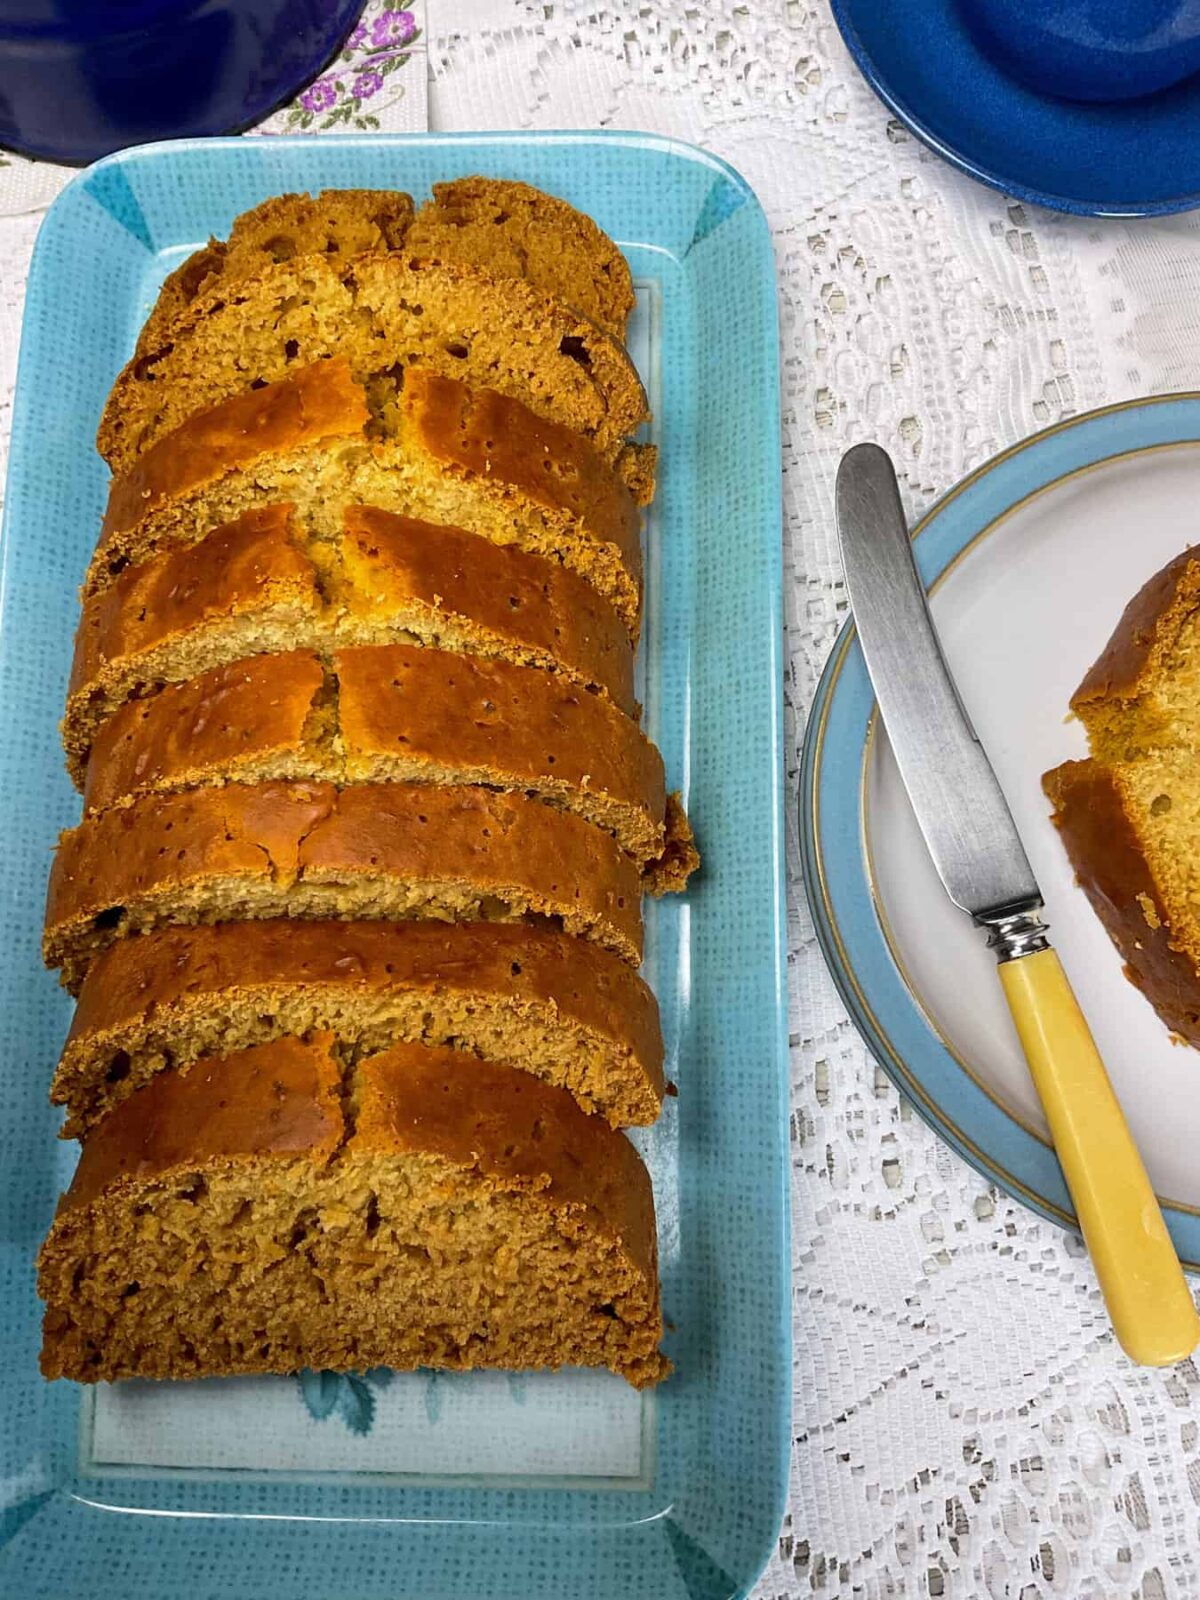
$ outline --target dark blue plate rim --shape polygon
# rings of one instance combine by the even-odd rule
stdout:
[[[867,50],[852,20],[856,0],[830,0],[833,16],[843,40],[866,82],[879,98],[920,141],[950,165],[979,182],[1022,201],[1074,215],[1106,217],[1116,219],[1177,214],[1200,206],[1200,191],[1193,191],[1164,200],[1123,202],[1119,205],[1081,197],[1059,195],[1030,186],[976,161],[943,140],[927,126],[907,102],[892,89],[874,57]]]

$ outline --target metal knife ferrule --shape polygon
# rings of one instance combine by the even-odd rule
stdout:
[[[989,930],[988,948],[995,951],[998,964],[1022,958],[1050,948],[1048,928],[1039,915],[1041,901],[1033,905],[1001,907],[994,911],[980,914],[973,919],[977,924]]]

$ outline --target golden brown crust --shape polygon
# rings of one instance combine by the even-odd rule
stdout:
[[[64,982],[74,988],[93,956],[115,937],[167,922],[226,920],[277,914],[330,915],[330,897],[347,917],[437,915],[447,893],[464,892],[509,918],[526,913],[562,918],[567,931],[584,933],[637,964],[641,956],[640,890],[636,866],[605,833],[577,817],[522,797],[471,788],[399,783],[364,785],[339,791],[330,784],[266,783],[156,795],[90,818],[60,839],[49,881],[44,946],[47,965],[64,966]]]
[[[38,1258],[38,1289],[46,1303],[41,1364],[45,1376],[85,1380],[373,1366],[558,1366],[564,1359],[609,1367],[639,1387],[665,1376],[652,1192],[640,1159],[621,1135],[580,1111],[566,1093],[507,1066],[413,1044],[385,1052],[338,1075],[325,1037],[291,1039],[199,1064],[186,1077],[168,1072],[118,1106],[85,1142],[80,1168]],[[461,1290],[473,1282],[483,1303],[477,1307]]]
[[[310,652],[294,651],[237,660],[166,688],[156,695],[126,702],[101,728],[92,746],[84,784],[84,809],[95,813],[153,792],[165,792],[264,775],[259,769],[270,765],[269,777],[336,778],[340,773],[328,740],[305,736],[309,721],[327,678],[322,662]]]
[[[130,1048],[149,1034],[166,1050],[197,1014],[252,995],[278,995],[295,988],[349,996],[397,993],[481,995],[521,1011],[546,1011],[611,1042],[614,1052],[633,1060],[659,1099],[663,1091],[663,1045],[657,1002],[651,989],[631,966],[596,944],[549,929],[520,924],[412,922],[408,923],[270,920],[172,928],[117,942],[97,956],[81,989],[59,1071],[68,1079],[85,1056]]]
[[[1042,786],[1055,808],[1053,818],[1080,884],[1125,963],[1126,976],[1144,995],[1169,1028],[1193,1045],[1200,1047],[1200,978],[1187,954],[1174,946],[1167,909],[1111,769],[1091,759],[1068,762],[1043,775]]]
[[[276,783],[162,796],[151,795],[129,807],[93,816],[60,836],[48,882],[44,948],[47,965],[56,966],[73,959],[75,939],[94,924],[96,933],[123,930],[132,908],[216,879],[292,885],[299,875],[300,853],[305,837],[332,814],[338,797],[334,785]],[[179,921],[164,910],[161,921]]]
[[[296,369],[286,380],[257,390],[248,390],[197,414],[142,455],[134,466],[112,482],[96,558],[101,564],[117,536],[130,531],[166,499],[209,483],[267,453],[331,439],[361,437],[370,415],[361,387],[353,381],[345,361],[331,360]]]
[[[288,504],[249,511],[193,545],[178,547],[122,572],[112,584],[84,601],[62,734],[73,776],[81,787],[89,747],[99,725],[127,700],[195,674],[197,652],[215,665],[288,644],[331,652],[341,644],[385,643],[391,635],[513,660],[563,674],[585,688],[604,689],[625,712],[634,714],[633,650],[617,612],[584,579],[552,561],[465,532],[364,506],[345,507],[341,540],[321,543],[319,568]]]
[[[508,1065],[465,1058],[457,1051],[411,1043],[372,1056],[353,1069],[355,1120],[344,1157],[433,1154],[502,1190],[536,1194],[541,1203],[587,1211],[594,1225],[620,1240],[639,1269],[651,1277],[657,1266],[654,1209],[649,1177],[630,1141],[600,1119],[584,1114],[567,1092]],[[147,1183],[171,1173],[194,1173],[201,1183],[208,1163],[306,1155],[318,1166],[330,1161],[349,1133],[342,1110],[342,1071],[333,1053],[331,1035],[317,1034],[308,1043],[291,1037],[195,1064],[188,1074],[163,1073],[121,1103],[87,1136],[71,1186],[60,1203],[60,1215],[88,1205],[116,1183]]]
[[[422,206],[406,240],[409,253],[446,261],[478,263],[497,275],[521,276],[562,298],[621,341],[635,301],[632,280],[626,259],[592,219],[561,200],[518,182],[475,176],[433,185],[434,198]]]
[[[564,304],[517,279],[496,276],[478,267],[414,262],[405,254],[358,255],[346,264],[317,254],[266,266],[229,289],[221,277],[166,328],[159,346],[136,357],[117,375],[97,433],[97,446],[114,471],[127,472],[146,450],[192,415],[248,388],[277,383],[294,367],[337,357],[347,360],[356,378],[368,386],[418,366],[505,392],[541,415],[585,434],[610,464],[648,415],[645,392],[623,346]]]
[[[89,1204],[114,1183],[148,1181],[172,1170],[202,1168],[213,1161],[251,1157],[308,1155],[315,1162],[327,1161],[344,1138],[341,1098],[341,1070],[332,1053],[332,1035],[315,1035],[309,1043],[288,1037],[227,1056],[198,1062],[187,1076],[161,1074],[99,1123],[85,1141],[72,1184],[60,1203],[60,1214]]]
[[[327,669],[311,651],[259,655],[228,663],[123,706],[99,729],[87,767],[84,796],[86,810],[101,811],[151,792],[174,791],[208,784],[288,777],[348,783],[390,781],[474,784],[527,793],[580,814],[612,834],[642,864],[661,857],[665,843],[665,790],[661,756],[639,727],[607,700],[535,668],[407,644],[342,649]]]
[[[1070,701],[1073,709],[1085,716],[1088,707],[1097,700],[1131,698],[1139,692],[1143,675],[1157,647],[1177,635],[1182,621],[1200,605],[1200,546],[1186,550],[1148,580],[1128,604],[1103,651],[1087,673]]]
[[[371,878],[379,865],[425,880],[449,877],[500,888],[509,884],[528,890],[548,915],[564,915],[568,927],[582,932],[581,920],[606,945],[637,964],[641,959],[642,931],[636,868],[609,837],[582,819],[518,796],[471,788],[444,789],[426,784],[360,785],[341,791],[328,824],[312,831],[304,840],[299,869],[306,878],[319,881],[328,873]]]
[[[438,526],[368,506],[355,505],[344,509],[343,559],[351,597],[347,603],[356,616],[369,617],[409,599],[464,618],[523,649],[539,651],[569,667],[580,681],[604,686],[622,711],[634,713],[633,654],[627,631],[614,609],[587,581],[569,569],[513,546],[497,546],[459,528]]]
[[[640,587],[642,568],[639,514],[627,487],[585,440],[570,430],[542,419],[516,401],[490,390],[472,388],[436,374],[417,370],[408,375],[401,404],[412,425],[413,435],[445,468],[485,478],[496,477],[552,512],[566,511],[589,527],[597,537],[615,546],[625,566]]]
[[[559,799],[588,816],[602,825],[618,828],[626,847],[645,858],[658,853],[664,837],[665,787],[661,755],[635,722],[607,700],[533,668],[451,652],[397,645],[343,649],[337,654],[338,713],[349,778],[367,779],[374,761],[392,755],[478,774],[475,781],[523,788]],[[615,806],[631,813],[625,823],[602,821]]]
[[[186,634],[256,604],[260,608],[278,595],[315,610],[319,601],[315,568],[294,535],[292,506],[281,504],[252,509],[214,531],[201,543],[168,551],[161,558],[123,570],[110,586],[85,600],[77,632],[68,699],[97,691],[108,666],[146,653],[171,637]]]
[[[566,1092],[504,1065],[473,1061],[467,1069],[470,1093],[464,1095],[464,1062],[458,1052],[405,1043],[366,1060],[356,1069],[357,1111],[355,1131],[347,1148],[350,1156],[429,1152],[478,1174],[499,1187],[532,1193],[551,1206],[584,1209],[605,1232],[620,1240],[637,1266],[650,1278],[658,1271],[654,1208],[649,1175],[633,1147],[622,1134],[582,1112]]]

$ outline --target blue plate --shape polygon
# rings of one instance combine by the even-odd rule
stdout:
[[[917,5],[887,0],[831,0],[835,19],[860,70],[884,103],[930,148],[972,177],[1022,199],[1067,212],[1112,216],[1156,215],[1191,209],[1200,203],[1200,76],[1144,99],[1110,103],[1075,102],[1042,95],[1010,78],[979,46],[963,20],[958,0],[923,0]]]
[[[790,1401],[786,1002],[782,799],[781,556],[777,322],[771,235],[752,192],[729,167],[699,151],[649,136],[566,135],[225,140],[148,147],[111,158],[74,180],[51,209],[39,236],[26,304],[0,571],[0,784],[5,820],[5,943],[0,969],[0,1297],[5,1353],[0,1371],[0,1594],[23,1600],[178,1600],[179,1596],[487,1600],[729,1600],[749,1589],[774,1543],[785,1500]],[[395,185],[423,196],[433,182],[474,171],[535,182],[587,209],[627,250],[641,293],[632,342],[650,389],[664,471],[648,527],[643,702],[673,785],[682,786],[706,856],[695,892],[651,907],[648,967],[661,1001],[676,1100],[640,1141],[655,1180],[672,1379],[644,1396],[606,1374],[386,1374],[79,1387],[40,1379],[33,1260],[73,1161],[45,1097],[69,1004],[38,960],[44,877],[57,830],[78,814],[56,738],[77,611],[76,588],[98,529],[106,478],[91,443],[101,403],[166,272],[243,209],[280,190]]]
[[[853,624],[846,625],[822,674],[805,739],[801,779],[801,845],[805,880],[820,943],[842,998],[876,1059],[930,1125],[979,1172],[1053,1222],[1076,1226],[1069,1194],[1049,1140],[999,1092],[983,1061],[964,1054],[932,1016],[946,1016],[907,975],[914,944],[900,948],[880,909],[879,820],[867,816],[867,767],[876,705]],[[1033,437],[992,460],[938,502],[913,530],[918,569],[931,592],[946,577],[966,582],[961,557],[976,560],[984,537],[1001,541],[992,554],[994,574],[1021,516],[1032,516],[1040,504],[1051,525],[1070,502],[1046,497],[1081,490],[1082,481],[1104,484],[1116,468],[1127,474],[1147,518],[1158,518],[1149,484],[1155,472],[1175,467],[1182,477],[1173,526],[1156,529],[1143,578],[1194,537],[1192,509],[1200,437],[1200,396],[1163,397],[1086,414]],[[1155,1152],[1147,1141],[1172,1137],[1160,1117],[1174,1094],[1191,1095],[1188,1053],[1174,1049],[1144,1000],[1120,975],[1120,963],[1079,890],[1049,821],[1036,773],[1078,751],[1066,748],[1065,701],[1140,580],[1104,595],[1100,604],[1081,578],[1076,581],[1075,616],[1057,631],[1037,620],[1023,633],[1011,589],[996,605],[1005,606],[1009,632],[966,605],[967,627],[993,627],[1002,650],[1029,656],[1029,678],[1047,676],[1047,657],[1064,651],[1064,637],[1077,657],[1056,669],[1066,674],[1062,695],[1016,693],[991,669],[991,696],[998,703],[1007,693],[1017,706],[1017,750],[1034,761],[1023,782],[1008,788],[1010,803],[1025,818],[1025,843],[1058,881],[1048,916],[1070,946],[1077,980],[1087,979],[1098,1010],[1093,1025],[1103,1020],[1114,1050],[1124,1037],[1133,1060],[1124,1075],[1126,1091],[1153,1076],[1158,1086],[1152,1097],[1141,1095],[1142,1144],[1153,1170]],[[934,965],[974,981],[959,953],[951,963],[946,939],[969,942],[975,937],[967,919],[954,914],[953,927],[928,920],[944,904],[926,905],[925,941],[932,941]],[[1200,1270],[1200,1209],[1164,1199],[1165,1215],[1179,1253],[1192,1270]],[[1013,586],[1026,592],[1050,566],[1046,548],[1032,539],[1012,545]],[[963,988],[962,1007],[967,1010],[994,995],[995,1023],[985,1016],[982,1031],[1010,1028],[994,981],[993,964],[981,947],[976,956],[985,989]],[[1173,1059],[1184,1083],[1170,1087],[1140,1052],[1142,1027],[1153,1048]],[[1000,722],[986,697],[967,700],[977,721]],[[1139,544],[1121,521],[1116,536],[1136,561]],[[1093,562],[1101,578],[1108,568],[1099,534]],[[1073,514],[1085,531],[1093,527],[1080,509]],[[960,593],[978,596],[983,579]],[[1117,1019],[1099,1016],[1101,1001]]]

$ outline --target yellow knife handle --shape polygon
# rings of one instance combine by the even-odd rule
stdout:
[[[1200,1319],[1148,1177],[1101,1058],[1055,950],[1046,948],[1000,964],[1000,976],[1099,1282],[1120,1345],[1135,1362],[1162,1367],[1186,1358],[1200,1339]]]

